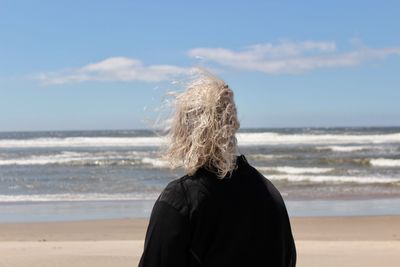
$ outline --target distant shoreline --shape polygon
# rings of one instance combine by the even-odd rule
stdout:
[[[0,223],[18,223],[22,222],[31,223],[47,223],[63,221],[104,220],[139,219],[145,219],[149,218],[155,199],[150,200],[125,200],[103,201],[60,201],[38,202],[12,202],[0,203],[0,215],[1,213]],[[400,207],[400,198],[386,198],[382,199],[326,200],[286,200],[285,202],[290,216],[295,218],[302,217],[338,217],[377,216],[400,216],[400,210],[396,207]]]

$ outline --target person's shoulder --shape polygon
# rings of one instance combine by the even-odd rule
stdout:
[[[180,177],[169,182],[166,186],[162,191],[157,200],[157,201],[162,202],[164,202],[170,205],[176,209],[182,214],[186,214],[188,210],[187,191],[186,193],[184,182],[189,178],[188,174]]]
[[[279,206],[285,209],[285,206],[283,198],[280,192],[272,182],[257,169],[249,164],[250,165],[248,165],[251,171],[265,186],[272,200]]]
[[[191,216],[191,215],[204,200],[209,194],[208,188],[205,181],[204,177],[199,172],[194,175],[189,175],[187,174],[169,182],[159,196],[158,201],[165,202],[172,206],[176,209],[182,214]]]

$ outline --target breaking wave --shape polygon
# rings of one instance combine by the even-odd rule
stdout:
[[[342,176],[320,175],[296,175],[284,174],[280,175],[264,174],[268,179],[273,180],[285,180],[293,182],[303,182],[305,181],[317,183],[355,183],[362,184],[389,183],[393,184],[394,183],[400,183],[400,177],[388,177],[366,176]]]
[[[286,134],[271,132],[262,132],[260,133],[237,133],[238,144],[245,146],[263,145],[310,144],[320,144],[327,145],[353,143],[356,144],[371,144],[394,143],[400,143],[400,133],[380,134]],[[0,148],[29,148],[52,147],[144,147],[149,147],[158,146],[166,142],[165,137],[150,136],[145,137],[45,137],[25,139],[0,139]],[[343,149],[359,149],[357,147]],[[337,147],[332,149],[342,149]]]
[[[265,172],[274,172],[290,174],[302,174],[313,173],[311,174],[319,173],[323,173],[330,172],[334,170],[334,168],[328,168],[310,167],[306,168],[300,167],[282,166],[278,166],[276,167],[255,167],[259,170]]]
[[[265,132],[261,133],[237,133],[237,137],[239,145],[265,145],[288,144],[344,144],[348,143],[361,144],[371,144],[394,143],[400,143],[400,133],[380,134],[282,134],[270,132]]]
[[[85,166],[143,166],[148,166],[156,168],[160,168],[167,167],[167,163],[160,159],[142,155],[146,154],[133,151],[127,153],[117,152],[96,153],[84,152],[80,152],[62,151],[61,153],[45,155],[32,155],[27,157],[13,158],[6,158],[0,159],[0,166],[15,165],[62,165]]]
[[[59,201],[93,201],[130,200],[153,200],[158,197],[159,193],[141,193],[119,194],[90,193],[80,194],[74,193],[76,194],[43,194],[21,195],[0,195],[0,202],[36,202]]]
[[[390,159],[382,158],[379,158],[375,159],[371,159],[370,161],[371,165],[375,166],[390,167],[400,167],[400,159]]]

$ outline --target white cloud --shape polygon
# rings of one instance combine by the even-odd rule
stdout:
[[[309,41],[295,42],[284,40],[276,44],[266,43],[250,45],[240,51],[236,51],[225,48],[195,48],[188,51],[186,55],[204,61],[209,61],[219,64],[218,70],[222,67],[227,67],[244,70],[261,72],[269,74],[292,73],[299,73],[321,68],[346,67],[356,66],[368,60],[382,59],[392,55],[400,55],[400,47],[370,48],[357,39],[351,40],[352,50],[345,52],[337,51],[336,43],[332,41]],[[197,68],[188,68],[171,65],[153,65],[145,66],[140,60],[124,57],[111,57],[101,61],[85,65],[81,67],[49,72],[44,72],[34,75],[33,78],[45,84],[60,84],[89,81],[135,81],[156,82],[166,80],[172,80],[181,76],[193,74]],[[216,69],[211,66],[207,69]]]
[[[289,73],[297,73],[311,70],[319,68],[340,67],[346,67],[355,66],[365,61],[375,59],[382,59],[391,55],[400,55],[400,47],[372,48],[363,45],[357,40],[352,40],[353,46],[357,46],[352,51],[338,53],[335,42],[320,42],[310,41],[298,42],[282,41],[275,45],[270,43],[250,45],[241,51],[235,51],[224,48],[197,48],[189,50],[187,53],[190,57],[212,61],[221,65],[239,69],[262,72],[270,74]]]
[[[145,66],[138,60],[125,57],[112,57],[98,62],[89,64],[79,68],[62,70],[63,71],[47,72],[41,73],[34,76],[35,79],[39,80],[45,84],[63,84],[72,82],[95,81],[138,81],[155,82],[165,80],[169,80],[176,76],[189,73],[191,69],[169,65],[155,65]]]

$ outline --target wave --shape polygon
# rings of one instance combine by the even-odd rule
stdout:
[[[373,184],[382,183],[387,184],[400,183],[400,177],[390,177],[368,176],[344,176],[322,175],[278,175],[280,174],[274,175],[262,173],[269,179],[272,180],[286,180],[292,182],[303,182],[326,183],[348,183],[369,184]]]
[[[158,146],[165,142],[164,138],[158,137],[68,137],[66,138],[43,138],[21,139],[6,139],[0,140],[0,147],[5,148],[36,148],[59,147],[129,147],[154,146]]]
[[[28,157],[5,159],[0,159],[0,166],[15,165],[62,165],[85,166],[148,166],[156,168],[162,168],[168,166],[167,162],[157,158],[142,156],[146,154],[133,151],[127,153],[117,152],[96,153],[63,151],[63,152],[57,154],[41,155],[33,155]]]
[[[145,157],[145,158],[140,159],[142,160],[142,163],[149,164],[155,167],[167,167],[168,165],[168,163],[166,161],[159,159]]]
[[[362,144],[400,143],[400,133],[382,134],[283,134],[272,132],[261,132],[259,133],[237,133],[238,144],[244,146],[264,145],[301,144],[328,144],[326,145],[353,143]],[[152,137],[66,137],[62,138],[58,137],[45,137],[26,139],[0,139],[0,148],[35,148],[58,147],[148,147],[159,146],[166,143],[166,138],[154,136]]]
[[[317,164],[349,164],[354,165],[369,166],[371,165],[370,160],[372,159],[366,158],[321,158],[317,159]]]
[[[30,194],[22,195],[0,195],[0,202],[30,202],[65,201],[106,201],[129,200],[153,200],[158,197],[159,193],[140,193],[118,194],[90,193],[87,193],[85,194],[36,194],[28,195]]]
[[[382,158],[379,158],[375,159],[371,159],[370,161],[371,165],[375,166],[390,167],[400,167],[400,159],[390,159]]]
[[[400,159],[375,158],[320,158],[317,160],[319,164],[348,164],[357,165],[367,166],[388,167],[400,167]]]
[[[340,152],[350,152],[366,150],[372,149],[376,149],[378,147],[370,146],[317,146],[316,149],[319,150],[328,150]]]
[[[299,167],[283,166],[280,166],[276,167],[257,167],[255,168],[263,172],[274,172],[290,174],[305,174],[309,173],[313,174],[318,173],[323,173],[330,172],[334,170],[333,168],[327,168],[311,167],[305,168]]]
[[[4,159],[0,159],[0,165],[38,165],[57,164],[61,164],[76,161],[81,161],[85,159],[90,158],[93,160],[99,159],[102,157],[97,157],[89,156],[88,157],[89,153],[82,153],[65,151],[59,154],[41,155],[34,155],[27,157],[18,158]]]
[[[255,160],[266,160],[280,158],[286,158],[288,159],[294,157],[291,155],[286,155],[268,154],[269,155],[263,154],[250,154],[246,156],[247,158]]]
[[[400,143],[400,133],[384,134],[313,134],[282,134],[271,132],[265,132],[261,133],[237,133],[237,137],[239,145],[265,145],[288,144],[344,144],[348,143],[365,144],[399,143]]]

